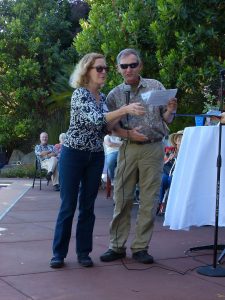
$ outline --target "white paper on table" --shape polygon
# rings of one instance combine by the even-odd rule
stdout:
[[[177,89],[169,89],[165,90],[154,90],[144,93],[141,94],[142,99],[146,102],[146,104],[152,105],[154,106],[167,105],[169,99],[175,97],[177,92]]]

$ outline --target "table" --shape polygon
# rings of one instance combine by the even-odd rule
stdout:
[[[217,172],[217,165],[219,130],[219,126],[201,126],[197,127],[189,127],[184,130],[181,146],[179,151],[171,185],[165,215],[164,226],[168,226],[174,230],[178,230],[182,229],[187,230],[192,226],[215,225],[216,184]],[[219,226],[225,226],[225,129],[223,125],[222,130],[222,137],[221,148],[222,162],[220,182],[220,193],[219,216]]]

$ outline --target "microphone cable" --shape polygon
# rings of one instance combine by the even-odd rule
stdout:
[[[123,156],[124,158],[124,165],[121,176],[122,182],[122,201],[121,205],[122,209],[120,210],[124,209],[125,202],[125,198],[124,181],[124,173],[126,169],[127,163],[126,152],[129,139],[129,130],[130,126],[129,121],[129,116],[127,113],[126,118],[127,123],[126,125],[127,129],[126,130],[127,134],[127,138],[124,142]],[[130,85],[126,85],[125,87],[126,105],[129,105],[130,103],[130,95],[131,87]],[[121,220],[118,220],[118,223],[116,229],[115,234],[117,249],[119,249],[118,238],[118,231]],[[126,269],[126,266],[123,260],[124,259],[121,259],[122,263]],[[116,207],[116,202],[115,205]]]

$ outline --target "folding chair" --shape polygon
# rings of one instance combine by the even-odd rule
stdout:
[[[41,162],[38,156],[36,156],[35,165],[35,173],[34,175],[32,188],[34,188],[36,178],[37,178],[38,175],[40,179],[40,189],[41,191],[41,187],[42,177],[43,173],[46,174],[46,169],[43,169],[41,166]],[[47,179],[47,184],[48,186],[49,182]]]

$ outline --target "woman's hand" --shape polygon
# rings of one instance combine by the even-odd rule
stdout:
[[[125,112],[126,114],[137,115],[144,115],[146,112],[144,108],[140,103],[136,102],[137,103],[132,103],[123,107],[124,110],[125,108]]]
[[[136,115],[143,115],[145,114],[145,110],[143,106],[139,103],[131,103],[133,104],[125,105],[114,111],[110,112],[109,112],[105,114],[106,120],[108,123],[113,121],[118,122],[121,118],[127,114]]]

